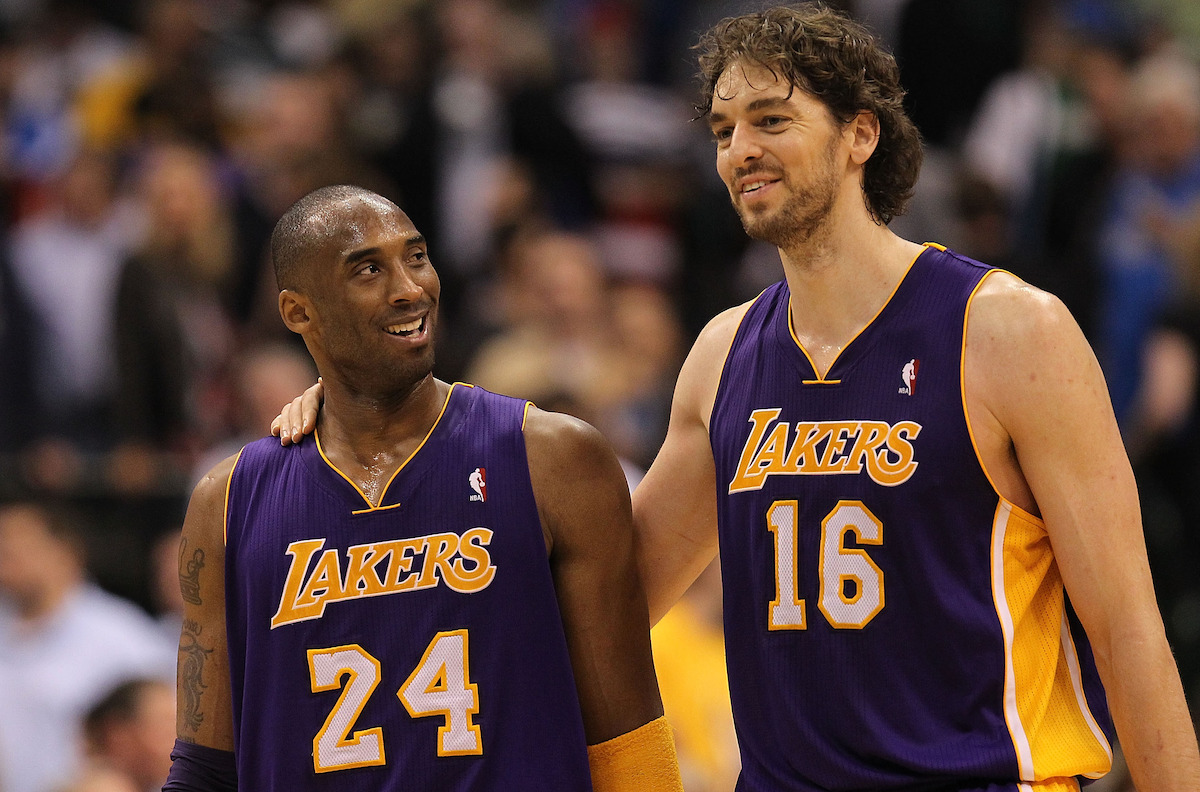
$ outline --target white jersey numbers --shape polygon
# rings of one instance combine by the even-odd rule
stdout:
[[[447,722],[438,729],[438,756],[481,754],[482,744],[479,726],[472,723],[472,715],[478,712],[477,686],[469,681],[466,629],[438,633],[428,647],[421,661],[397,694],[413,718],[443,715]]]
[[[881,545],[883,541],[883,524],[859,501],[840,501],[822,522],[820,557],[817,562],[820,595],[818,607],[831,626],[841,629],[861,629],[881,611],[884,605],[884,580],[882,571],[863,548],[847,545]],[[795,500],[774,501],[767,511],[767,526],[774,537],[776,593],[768,608],[768,629],[773,630],[807,630],[805,602],[800,596],[801,559],[799,545],[798,504]]]
[[[319,773],[385,764],[382,726],[354,731],[357,721],[382,676],[381,663],[361,646],[354,644],[325,649],[314,649],[307,651],[311,688],[314,693],[341,689],[341,694],[313,741],[314,769]],[[472,722],[472,715],[478,712],[478,687],[469,681],[468,638],[466,629],[436,633],[418,664],[396,695],[413,718],[443,716],[447,721],[438,728],[437,751],[438,756],[478,755],[483,753],[480,727]]]
[[[327,649],[309,650],[308,659],[312,691],[316,693],[341,688],[341,695],[313,741],[314,767],[319,772],[385,764],[382,738],[382,729],[378,727],[350,733],[368,699],[378,684],[381,674],[379,661],[356,644]],[[348,677],[343,687],[343,677]]]

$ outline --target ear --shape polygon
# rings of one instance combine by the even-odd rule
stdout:
[[[850,158],[857,165],[862,166],[868,161],[878,144],[880,136],[880,126],[877,117],[869,111],[863,111],[859,112],[848,124],[845,132],[850,144]]]
[[[279,294],[278,299],[279,312],[284,323],[292,332],[303,335],[307,331],[315,316],[315,312],[310,301],[304,294],[284,288]]]

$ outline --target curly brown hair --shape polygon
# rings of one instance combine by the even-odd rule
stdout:
[[[880,139],[864,170],[863,188],[867,205],[873,217],[886,224],[903,212],[918,177],[923,155],[920,134],[903,108],[904,91],[899,82],[899,70],[895,60],[862,25],[841,13],[817,3],[794,7],[784,6],[722,20],[704,35],[694,48],[698,51],[702,92],[697,108],[700,119],[709,116],[718,80],[731,64],[740,60],[763,66],[777,77],[819,98],[842,124],[851,122],[861,110],[873,113],[880,124]]]

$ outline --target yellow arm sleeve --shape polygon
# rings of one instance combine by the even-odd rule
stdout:
[[[610,740],[587,747],[594,792],[683,792],[672,729],[664,716]]]

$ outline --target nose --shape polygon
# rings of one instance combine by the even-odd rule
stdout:
[[[760,158],[763,153],[759,138],[754,128],[747,124],[737,124],[732,131],[727,149],[727,155],[735,166]]]
[[[389,302],[393,304],[399,304],[421,300],[424,293],[424,288],[409,270],[409,268],[400,263],[391,268],[391,276],[388,283],[389,291]]]

